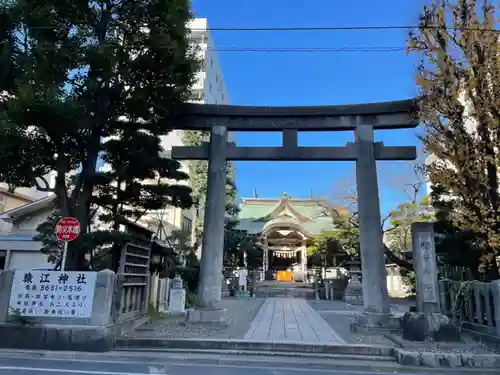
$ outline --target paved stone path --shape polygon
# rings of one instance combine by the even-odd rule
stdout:
[[[256,341],[286,341],[316,343],[345,343],[345,341],[304,299],[294,298],[267,298],[251,325],[245,336],[245,340]]]

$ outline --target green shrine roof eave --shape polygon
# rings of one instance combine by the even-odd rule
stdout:
[[[246,198],[241,201],[238,216],[239,223],[237,228],[253,234],[263,233],[268,228],[272,226],[277,228],[281,227],[285,228],[293,225],[296,229],[309,236],[316,236],[326,232],[335,231],[335,226],[332,219],[339,216],[344,210],[343,208],[330,205],[327,201],[320,199],[297,199],[289,197],[285,194],[280,198]],[[281,214],[288,209],[288,214]]]

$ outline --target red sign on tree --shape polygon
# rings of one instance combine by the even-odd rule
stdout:
[[[71,217],[67,217],[60,219],[56,226],[56,234],[57,238],[61,241],[67,242],[75,240],[78,236],[80,232],[80,225],[79,221],[75,218]]]

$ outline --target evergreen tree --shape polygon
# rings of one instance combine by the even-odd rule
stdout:
[[[347,253],[346,248],[348,247],[343,247],[339,238],[344,236],[347,233],[342,231],[342,233],[338,232],[325,232],[320,235],[313,238],[313,242],[307,249],[308,256],[311,257],[311,263],[316,266],[327,268],[328,267],[337,266],[339,265],[333,263],[334,256],[339,255],[343,252]]]
[[[14,0],[0,4],[0,92],[3,96],[0,113],[0,180],[9,183],[12,187],[36,185],[40,190],[53,191],[57,198],[57,207],[61,216],[73,216],[80,221],[82,235],[69,246],[67,269],[80,269],[85,268],[85,248],[82,244],[88,231],[95,187],[98,182],[96,167],[99,155],[111,147],[110,139],[116,140],[114,148],[126,148],[130,146],[130,135],[146,134],[152,137],[146,144],[154,143],[156,138],[169,132],[174,125],[169,120],[189,97],[198,63],[188,37],[187,23],[191,18],[189,0],[140,0],[132,2],[113,0],[84,1],[76,0]],[[51,170],[57,173],[55,187],[50,186],[42,177]],[[78,178],[71,178],[79,167]],[[131,180],[128,188],[129,192],[135,181]],[[173,165],[169,166],[169,173],[173,172]]]
[[[391,211],[389,218],[390,226],[385,232],[386,238],[388,241],[390,249],[396,254],[401,257],[403,253],[412,249],[412,242],[411,225],[416,222],[430,222],[434,220],[433,210],[428,196],[418,201],[415,196],[415,200],[411,202],[405,202],[398,204],[397,208]]]
[[[498,146],[500,142],[500,70],[498,33],[492,32],[498,15],[491,1],[461,0],[435,0],[432,5],[425,8],[421,16],[419,30],[410,35],[409,50],[417,52],[422,58],[417,75],[417,82],[421,90],[422,99],[420,116],[426,127],[426,135],[422,138],[426,148],[432,159],[427,168],[429,178],[434,188],[433,200],[438,210],[444,210],[450,222],[449,228],[453,227],[473,238],[474,247],[480,254],[479,270],[486,279],[498,279],[499,275],[496,259],[500,250],[500,218],[499,167],[500,163]]]
[[[204,215],[203,211],[206,198],[208,183],[208,161],[204,160],[191,160],[189,164],[191,186],[193,190],[194,205],[198,208],[194,219],[193,232],[194,247],[198,247],[201,243],[203,232]],[[236,196],[236,190],[234,173],[235,173],[233,162],[227,162],[226,167],[227,176],[226,187],[226,214],[230,217],[235,218],[238,209],[235,204]],[[185,131],[183,134],[183,143],[187,146],[199,146],[204,142],[208,142],[210,138],[209,132],[195,131]],[[230,230],[234,225],[230,224],[226,226],[226,230]]]

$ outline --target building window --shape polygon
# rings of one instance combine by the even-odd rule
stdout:
[[[213,67],[213,57],[212,59],[211,57],[210,62],[211,67]]]
[[[181,230],[186,233],[191,233],[192,229],[192,220],[184,216],[182,218],[181,226]]]
[[[210,94],[212,91],[212,85],[213,84],[209,83],[209,88]]]
[[[219,80],[219,75],[217,72],[216,77],[216,81],[218,84]]]
[[[223,101],[225,100],[224,93],[221,93],[222,102]]]

